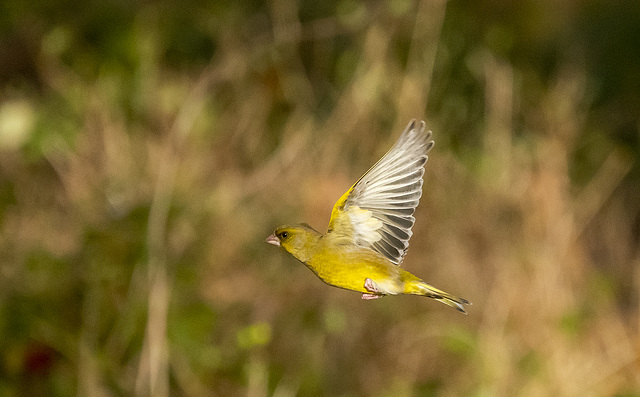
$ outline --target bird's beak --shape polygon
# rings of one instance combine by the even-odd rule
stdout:
[[[268,237],[267,237],[265,241],[270,244],[278,246],[280,246],[280,240],[274,235],[276,234],[273,234]]]

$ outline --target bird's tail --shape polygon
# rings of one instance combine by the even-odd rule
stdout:
[[[412,283],[411,287],[408,292],[413,294],[425,296],[434,299],[454,308],[464,314],[468,314],[467,313],[463,305],[471,305],[471,302],[465,299],[450,294],[434,287],[424,282],[420,281]]]

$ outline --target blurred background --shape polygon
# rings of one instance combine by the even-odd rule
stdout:
[[[291,2],[286,0],[218,2],[38,1],[4,0],[0,6],[0,396],[246,395],[251,396],[640,396],[640,2],[618,0],[510,1],[420,0]],[[363,302],[358,294],[325,286],[304,266],[263,240],[281,223],[306,222],[324,232],[334,201],[392,145],[411,118],[425,119],[437,142],[426,168],[424,191],[405,267],[436,286],[472,301],[468,317],[431,300],[406,295]]]

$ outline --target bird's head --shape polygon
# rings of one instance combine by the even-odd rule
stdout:
[[[281,247],[298,259],[305,262],[317,246],[318,239],[322,236],[320,233],[306,224],[301,224],[297,225],[287,225],[278,227],[273,234],[266,238],[265,242]]]

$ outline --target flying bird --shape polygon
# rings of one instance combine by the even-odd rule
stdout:
[[[303,263],[323,281],[329,285],[362,293],[362,299],[375,299],[387,295],[410,294],[429,297],[448,305],[466,314],[464,306],[472,304],[467,300],[450,294],[428,284],[418,277],[400,267],[408,248],[415,219],[413,215],[422,194],[424,168],[428,158],[427,154],[434,144],[431,131],[425,131],[425,122],[411,120],[393,147],[348,190],[334,205],[327,232],[323,234],[306,224],[286,225],[278,227],[265,241],[281,247]]]

